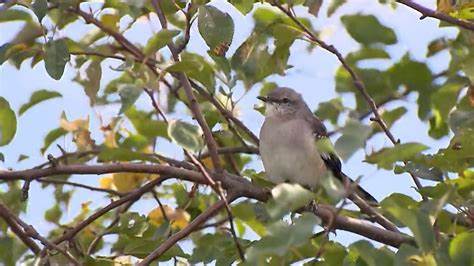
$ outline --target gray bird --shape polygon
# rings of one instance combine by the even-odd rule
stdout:
[[[314,189],[318,186],[321,178],[331,171],[332,175],[343,183],[346,179],[353,183],[341,170],[341,162],[333,150],[325,148],[317,143],[330,143],[325,126],[311,111],[304,101],[301,95],[292,89],[283,87],[278,87],[266,96],[257,96],[266,104],[265,120],[260,132],[260,153],[267,176],[270,180],[276,183],[289,182],[296,183]],[[376,204],[376,199],[358,185],[353,189],[357,195],[372,204]]]

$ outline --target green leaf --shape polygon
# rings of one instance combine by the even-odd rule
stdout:
[[[323,4],[323,1],[321,0],[305,0],[304,4],[303,5],[307,7],[308,7],[308,12],[316,17],[317,17],[322,4]]]
[[[0,23],[5,22],[17,21],[22,20],[20,21],[30,22],[32,19],[29,13],[26,12],[21,10],[10,8],[3,8],[0,12]]]
[[[0,160],[1,162],[5,162],[5,159],[4,154],[0,152]]]
[[[392,110],[386,111],[384,111],[381,115],[382,119],[384,120],[388,128],[390,129],[396,121],[402,117],[407,111],[408,110],[404,107],[398,107]],[[378,132],[382,132],[382,128],[380,126],[377,122],[373,122],[371,125],[374,130],[373,134],[374,133]]]
[[[309,201],[315,198],[315,194],[301,186],[302,185],[297,184],[281,183],[274,187],[271,192],[273,199],[268,203],[267,208],[269,214],[272,219],[280,219],[284,215],[290,211],[293,211],[304,206],[309,203]]]
[[[409,162],[404,166],[399,166],[397,165],[394,172],[397,174],[409,172],[420,178],[429,180],[438,181],[443,181],[443,172],[437,168],[435,167],[429,167],[422,164],[418,164],[413,162]]]
[[[407,196],[402,194],[395,193],[384,199],[381,203],[382,208],[387,211],[399,221],[408,226],[413,233],[417,243],[424,252],[428,252],[433,251],[436,246],[435,234],[428,214],[418,209],[418,207],[407,203],[408,202],[414,201]]]
[[[230,3],[244,15],[248,14],[253,8],[254,2],[254,0],[230,0]]]
[[[303,213],[299,218],[295,219],[293,224],[289,225],[286,222],[279,220],[272,224],[268,228],[268,234],[252,244],[246,251],[247,263],[250,265],[265,265],[269,257],[273,256],[281,265],[291,264],[282,260],[285,255],[292,252],[297,248],[305,244],[307,244],[312,235],[315,225],[320,224],[320,220],[314,215],[310,213]]]
[[[62,211],[59,205],[57,204],[54,205],[54,206],[49,209],[45,211],[44,217],[46,221],[57,224],[62,215]]]
[[[455,105],[457,100],[459,91],[463,88],[466,84],[462,82],[449,82],[449,81],[431,95],[431,100],[433,108],[435,115],[430,122],[430,128],[429,133],[431,137],[436,138],[440,138],[449,133],[448,128],[448,124],[447,120],[450,112]]]
[[[151,117],[154,112],[147,113],[136,109],[132,105],[125,113],[132,123],[138,133],[149,138],[162,137],[168,139],[170,139],[167,132],[168,125],[163,121],[158,121],[151,118]]]
[[[347,0],[331,0],[331,3],[329,7],[328,6],[327,15],[328,17],[332,16],[337,10],[340,7],[347,2],[345,1]]]
[[[168,130],[168,134],[175,143],[184,148],[192,152],[196,152],[202,149],[204,145],[202,136],[200,128],[191,124],[178,120],[174,120],[169,122]]]
[[[100,64],[101,62],[97,60],[92,60],[87,67],[85,72],[86,76],[85,78],[81,77],[80,73],[78,73],[74,80],[75,81],[82,85],[87,96],[89,97],[91,105],[95,104],[97,93],[100,88],[100,84],[102,73],[102,69]]]
[[[119,95],[121,99],[122,104],[120,109],[119,114],[121,114],[128,110],[136,101],[139,97],[143,91],[142,89],[132,84],[121,84],[119,87]]]
[[[343,184],[342,183],[339,179],[335,178],[333,174],[331,172],[327,172],[322,176],[320,181],[323,188],[326,193],[330,198],[333,204],[335,204],[341,200],[345,195],[346,191]]]
[[[0,65],[2,65],[8,58],[7,54],[8,50],[14,45],[11,43],[7,42],[0,46]]]
[[[398,161],[406,161],[411,159],[420,153],[428,148],[427,146],[419,143],[406,143],[402,144],[397,144],[396,146],[388,148],[384,148],[377,152],[375,152],[367,156],[365,161],[369,163],[376,164],[380,167],[388,170],[393,169],[393,164]]]
[[[226,234],[222,232],[218,232],[214,234],[205,234],[194,241],[195,247],[193,250],[192,255],[189,259],[189,262],[193,265],[200,263],[208,264],[215,260],[215,265],[232,265],[239,257],[235,245],[234,241]],[[247,245],[251,241],[238,240],[241,242],[241,246]]]
[[[60,127],[50,131],[45,137],[43,146],[40,150],[43,155],[45,152],[52,143],[60,137],[66,135],[68,132],[62,128]]]
[[[29,156],[24,154],[20,154],[17,160],[17,162],[20,162],[29,158]]]
[[[371,15],[365,15],[357,14],[355,15],[346,15],[341,17],[341,21],[342,21],[351,37],[357,41],[365,45],[369,45],[377,43],[390,44],[394,44],[397,42],[397,38],[393,30],[381,24],[375,16]]]
[[[34,12],[40,22],[41,22],[45,15],[47,14],[48,10],[48,5],[47,0],[35,0],[33,4],[32,5],[33,12]]]
[[[451,242],[449,248],[449,254],[455,265],[474,265],[474,245],[473,247],[474,239],[474,232],[464,232],[457,235]]]
[[[390,59],[390,56],[385,50],[377,48],[366,47],[362,47],[361,49],[355,52],[349,53],[346,57],[347,61],[353,64],[358,62],[362,60],[375,59]]]
[[[405,266],[412,265],[414,264],[410,263],[414,257],[419,255],[419,253],[418,249],[409,244],[402,244],[398,250],[396,254],[394,262],[394,266]],[[423,264],[421,265],[425,265],[427,264]]]
[[[461,19],[468,20],[474,20],[474,6],[471,4],[465,4],[467,5],[463,6],[457,10],[454,10],[456,11],[450,13],[451,16]]]
[[[152,36],[148,41],[146,45],[143,50],[144,54],[148,56],[153,54],[171,42],[173,38],[179,35],[180,31],[176,30],[174,30],[162,29],[162,30]]]
[[[29,109],[35,105],[46,100],[52,99],[54,98],[61,97],[63,96],[59,93],[55,91],[41,90],[37,91],[35,91],[30,97],[30,99],[28,103],[22,105],[19,110],[19,114],[20,116]]]
[[[430,69],[425,63],[412,60],[407,53],[400,61],[392,66],[388,71],[389,76],[392,83],[391,86],[397,88],[401,85],[405,86],[407,90],[419,92],[418,101],[418,114],[420,118],[425,119],[430,110],[430,94],[435,90],[432,90],[432,84],[433,76]]]
[[[349,246],[349,254],[346,258],[354,259],[355,257],[359,258],[366,263],[366,265],[370,266],[387,265],[391,265],[393,262],[393,252],[388,253],[383,250],[376,250],[370,242],[363,240],[361,240],[354,243]],[[348,261],[344,261],[347,263],[350,265]]]
[[[0,250],[9,252],[0,252],[0,262],[2,262],[2,265],[16,265],[20,261],[26,251],[28,250],[24,243],[20,241],[18,237],[16,237],[11,234],[5,234],[0,235]]]
[[[223,56],[232,42],[234,31],[234,23],[230,15],[226,13],[221,11],[215,7],[210,5],[209,5],[199,7],[198,16],[198,27],[200,34],[203,38],[212,52],[213,50],[215,54]]]
[[[327,119],[333,124],[337,124],[337,121],[340,114],[344,109],[341,98],[335,98],[328,101],[319,103],[318,109],[314,112],[321,120],[325,120]]]
[[[14,112],[10,107],[9,103],[8,102],[5,98],[1,97],[0,98],[0,146],[2,146],[6,145],[11,142],[11,141],[15,135],[17,128],[17,123],[16,116]]]
[[[110,231],[120,234],[124,234],[128,236],[138,236],[138,237],[142,236],[144,232],[148,229],[149,223],[146,216],[140,214],[136,212],[127,212],[120,215],[119,222],[116,226],[112,227]]]
[[[446,38],[439,38],[430,42],[428,46],[427,57],[430,57],[440,52],[449,47],[449,44]]]
[[[440,150],[434,155],[426,155],[417,157],[415,161],[430,167],[434,166],[441,170],[446,171],[459,172],[472,167],[474,164],[474,155],[471,150],[474,150],[474,128],[463,128],[452,138],[448,147]]]
[[[183,72],[187,74],[191,78],[195,79],[205,86],[209,91],[214,91],[215,83],[215,78],[214,71],[210,64],[201,56],[193,53],[183,52],[181,56],[181,61],[174,64],[166,69],[166,71],[171,72]]]
[[[50,40],[45,46],[45,55],[44,59],[45,61],[45,65],[47,72],[53,79],[58,80],[62,77],[66,63],[70,60],[70,55],[68,50],[67,45],[64,39],[60,39],[58,40]]]
[[[283,75],[287,67],[287,63],[289,55],[289,47],[292,45],[286,41],[284,42],[276,42],[277,46],[272,54],[269,53],[269,49],[266,37],[262,34],[255,32],[245,41],[241,44],[232,57],[231,62],[232,68],[236,70],[239,79],[243,80],[246,90],[256,83],[261,81],[270,74],[277,73]]]
[[[347,160],[359,149],[364,147],[367,139],[372,131],[372,128],[359,122],[359,121],[353,119],[349,119],[346,124],[342,129],[342,135],[335,143],[335,148],[338,154],[343,160]]]

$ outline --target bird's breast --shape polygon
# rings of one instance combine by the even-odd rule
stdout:
[[[318,182],[318,177],[324,173],[325,169],[324,163],[317,152],[312,131],[309,125],[303,121],[299,120],[283,121],[274,121],[267,118],[260,132],[260,151],[265,170],[269,179],[278,183],[288,181],[293,182],[312,187],[316,186]]]

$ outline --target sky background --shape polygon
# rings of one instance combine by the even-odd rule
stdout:
[[[32,92],[43,89],[59,91],[64,96],[37,105],[18,118],[18,127],[16,136],[8,146],[0,147],[0,151],[5,155],[5,163],[0,162],[0,168],[24,169],[32,167],[47,160],[39,151],[45,136],[50,130],[59,126],[60,112],[65,111],[69,120],[90,116],[93,138],[100,141],[102,137],[98,129],[100,125],[97,113],[101,113],[105,118],[117,115],[120,106],[90,108],[88,99],[79,85],[71,81],[75,74],[75,69],[68,65],[61,80],[55,81],[47,75],[42,61],[31,69],[27,60],[19,70],[6,62],[0,68],[0,96],[6,98],[15,111],[28,101]],[[340,16],[359,12],[365,14],[375,14],[383,24],[394,29],[398,39],[398,43],[387,48],[391,56],[390,60],[376,60],[368,66],[385,68],[408,52],[415,60],[426,61],[435,74],[447,68],[450,58],[446,50],[427,60],[425,56],[427,51],[427,45],[431,40],[444,36],[455,37],[458,31],[455,27],[438,28],[438,21],[430,18],[419,21],[419,13],[404,6],[398,6],[395,10],[374,0],[350,0],[331,17],[327,19],[325,11],[329,1],[325,1],[319,18],[311,18],[314,28],[323,32],[322,40],[334,45],[344,54],[358,49],[358,44],[348,36],[340,21]],[[289,64],[295,66],[284,76],[272,76],[266,80],[273,81],[283,86],[291,87],[302,93],[309,106],[314,110],[319,103],[337,97],[335,90],[334,74],[339,65],[336,57],[321,49],[314,49],[311,53],[307,52],[305,43],[299,41],[292,47]],[[413,189],[413,183],[409,175],[394,175],[392,171],[377,170],[374,166],[364,163],[365,154],[391,144],[385,135],[378,134],[369,141],[365,151],[359,151],[348,161],[343,163],[343,170],[351,177],[363,176],[361,182],[362,186],[380,200],[394,192],[404,193],[416,198],[420,197]],[[428,136],[427,125],[419,121],[416,112],[416,94],[412,94],[406,100],[395,102],[387,107],[403,105],[408,109],[408,113],[393,126],[392,133],[403,142],[423,142],[435,151],[447,145],[449,138],[445,138],[435,141]],[[32,182],[27,214],[22,217],[29,223],[33,224],[40,233],[45,234],[53,226],[43,219],[44,210],[54,205],[52,189],[41,190],[37,182]],[[227,55],[232,55],[235,50],[249,35],[253,26],[253,20],[251,14],[244,16],[224,0],[210,2],[233,17],[235,26],[235,33],[233,42]],[[252,108],[258,101],[254,98],[259,93],[259,84],[243,98],[239,105],[240,117],[253,132],[257,134],[264,118]],[[77,190],[73,197],[69,208],[63,215],[62,221],[67,222],[77,215],[81,202],[92,201],[90,206],[93,210],[110,202],[102,193],[91,193],[86,190]],[[150,21],[141,21],[136,27],[125,34],[132,42],[145,44],[149,36],[160,29],[158,19],[154,18]],[[74,23],[59,33],[58,37],[67,36],[76,40],[94,27],[81,22]],[[12,39],[23,24],[18,22],[0,24],[0,45]],[[101,84],[102,88],[120,73],[111,70],[108,66],[119,66],[121,62],[114,60],[106,60],[102,65],[103,72]],[[205,54],[207,47],[199,34],[195,23],[191,33],[190,51]],[[165,141],[159,139],[158,150],[169,156],[182,157],[181,152]],[[154,201],[144,199],[134,206],[134,210],[145,214],[155,207]],[[93,185],[98,185],[99,176],[75,176],[71,180]],[[352,234],[338,231],[337,238],[345,245],[361,238]],[[70,152],[75,148],[70,138],[64,138],[57,142]],[[433,9],[436,5],[436,0],[418,0],[417,2]],[[344,103],[354,106],[353,95],[342,95]],[[142,108],[149,108],[150,103],[143,97],[136,103]],[[59,155],[60,151],[53,145],[46,153]],[[189,114],[181,109],[171,117],[177,118]],[[29,159],[18,163],[17,159],[20,154],[30,155]],[[257,158],[251,166],[262,170],[261,161]],[[304,9],[297,9],[297,14],[308,17]],[[243,91],[240,83],[239,92]]]

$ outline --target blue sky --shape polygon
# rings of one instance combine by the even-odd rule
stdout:
[[[43,139],[49,130],[58,127],[60,114],[64,109],[69,119],[84,118],[89,115],[91,120],[91,129],[97,131],[99,125],[97,113],[102,113],[106,118],[117,114],[120,106],[90,108],[88,99],[79,85],[71,81],[75,74],[74,70],[69,64],[61,81],[55,81],[48,76],[41,61],[32,70],[26,61],[19,70],[6,63],[0,66],[0,95],[9,101],[14,110],[18,110],[21,105],[27,102],[32,92],[41,89],[55,90],[61,93],[64,97],[49,101],[34,107],[18,119],[18,130],[14,139],[8,146],[0,148],[6,159],[5,163],[0,163],[0,168],[9,168],[18,169],[29,168],[46,160],[39,150],[43,143]],[[311,19],[315,28],[324,32],[322,39],[333,44],[344,54],[357,49],[359,45],[349,37],[339,21],[341,15],[351,13],[376,14],[382,23],[394,29],[398,38],[398,43],[388,48],[391,57],[390,61],[379,60],[369,66],[386,67],[391,62],[395,62],[408,51],[415,60],[427,61],[434,74],[442,70],[449,64],[449,55],[445,51],[428,60],[425,58],[427,45],[431,40],[443,36],[453,37],[458,33],[454,27],[438,28],[438,21],[428,18],[420,22],[418,13],[404,6],[400,6],[396,9],[380,5],[376,0],[352,0],[341,8],[330,18],[325,17],[325,12],[321,12],[320,17]],[[321,102],[326,101],[337,96],[334,90],[334,74],[339,64],[335,56],[321,49],[314,49],[311,53],[307,53],[305,43],[300,42],[293,46],[289,64],[295,66],[284,76],[272,76],[266,80],[297,89],[313,109]],[[417,193],[412,189],[413,185],[410,175],[395,175],[389,171],[378,170],[373,166],[363,163],[365,154],[391,144],[384,135],[378,134],[367,145],[365,151],[360,151],[344,164],[343,169],[348,175],[354,177],[363,176],[361,184],[379,200],[395,192],[405,193],[417,198]],[[392,106],[404,105],[410,111],[393,128],[393,134],[403,142],[422,142],[432,147],[434,152],[448,143],[447,137],[436,142],[427,136],[427,125],[420,122],[416,115],[416,95],[411,95],[407,100],[395,102]],[[43,218],[44,210],[54,205],[50,188],[42,191],[37,183],[32,183],[28,211],[24,218],[44,234],[52,227]],[[232,16],[236,27],[234,38],[228,56],[247,38],[252,28],[253,22],[251,15],[243,16],[224,0],[218,0],[211,3]],[[252,106],[257,103],[255,97],[258,93],[258,86],[246,95],[239,105],[242,120],[257,134],[263,118]],[[102,206],[109,201],[100,194],[79,190],[74,195],[69,209],[64,213],[63,221],[69,221],[76,215],[81,202],[92,200],[91,208]],[[126,37],[136,43],[145,43],[148,36],[160,29],[155,18],[150,22],[142,22],[134,29],[127,32]],[[12,39],[23,23],[2,23],[0,31],[0,45]],[[93,26],[75,23],[61,32],[58,36],[67,36],[77,38],[90,30]],[[207,49],[195,26],[191,34],[190,50],[204,55]],[[118,75],[111,70],[107,66],[117,66],[121,63],[112,59],[102,64],[103,71],[102,86]],[[180,152],[164,141],[160,141],[159,150],[170,156],[181,156]],[[135,210],[146,213],[154,207],[153,201],[145,200],[136,205]],[[77,176],[72,179],[97,186],[98,176]],[[348,233],[339,232],[337,238],[344,243],[349,243],[358,237]],[[74,149],[69,137],[58,142],[69,151]],[[420,0],[416,2],[435,9],[436,0]],[[343,103],[354,104],[353,95],[343,95]],[[29,159],[19,163],[15,162],[20,154],[30,155]],[[149,102],[142,98],[137,104],[144,108],[149,106]],[[61,153],[54,147],[47,152],[57,155]],[[181,109],[174,117],[180,117],[188,113]],[[256,160],[253,165],[261,169],[260,160]],[[305,10],[297,10],[297,14],[304,14]],[[100,135],[96,134],[92,136],[101,139]]]

